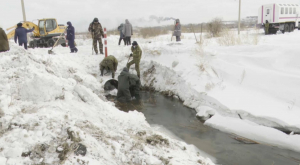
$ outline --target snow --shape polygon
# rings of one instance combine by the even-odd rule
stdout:
[[[161,36],[151,39],[139,40],[144,50],[143,61],[141,64],[144,72],[143,83],[154,88],[159,91],[167,92],[171,95],[175,94],[188,106],[195,109],[200,117],[206,119],[211,116],[214,116],[205,123],[226,132],[238,134],[247,138],[256,140],[262,143],[289,149],[294,150],[299,152],[299,147],[294,146],[299,143],[299,135],[294,134],[288,135],[276,129],[300,132],[300,105],[299,98],[300,68],[298,64],[299,58],[298,53],[300,48],[297,44],[300,33],[298,30],[291,33],[264,36],[262,31],[248,30],[242,33],[239,44],[232,46],[224,46],[218,39],[211,39],[205,38],[202,46],[195,44],[195,40],[193,34],[183,34],[184,38],[181,43],[175,44],[168,41],[169,36]],[[158,55],[148,50],[158,50],[162,53]],[[151,45],[148,40],[152,40]]]
[[[0,143],[0,162],[7,162],[11,164],[39,162],[42,157],[44,163],[52,163],[59,162],[58,155],[55,151],[56,147],[65,142],[72,143],[67,137],[66,130],[70,127],[80,136],[83,144],[87,146],[88,151],[85,157],[72,155],[67,159],[66,164],[74,164],[77,158],[83,161],[87,161],[91,164],[118,164],[122,163],[153,164],[162,164],[162,161],[168,160],[173,164],[196,164],[200,162],[212,164],[210,160],[199,155],[197,149],[168,135],[167,131],[162,131],[152,127],[145,121],[144,115],[136,111],[125,113],[114,107],[114,103],[107,101],[104,95],[108,93],[103,90],[103,85],[111,76],[99,77],[99,63],[104,56],[91,56],[91,40],[77,39],[79,54],[70,54],[68,48],[58,47],[54,49],[55,55],[47,55],[47,49],[42,48],[26,51],[12,43],[11,52],[1,53],[0,60],[0,99],[1,130]],[[170,35],[164,35],[148,39],[134,38],[144,51],[140,65],[142,78],[142,84],[181,99],[183,104],[196,110],[198,116],[207,119],[205,124],[225,132],[235,134],[255,141],[264,144],[292,150],[299,152],[300,113],[299,90],[300,72],[298,52],[300,48],[297,44],[300,33],[297,29],[291,33],[264,36],[262,31],[248,30],[242,32],[239,42],[231,46],[226,46],[219,40],[223,38],[205,38],[202,45],[196,44],[194,34],[184,34],[180,43],[170,42]],[[118,36],[111,35],[108,39],[108,49],[109,55],[114,55],[119,61],[116,77],[126,65],[130,51],[130,46],[118,46]],[[33,158],[24,158],[19,155],[23,152],[34,150],[41,144],[48,144],[48,151]],[[155,146],[146,143],[146,138],[152,135],[160,135],[169,140],[170,145],[162,144]],[[285,134],[277,129],[288,130],[295,133]],[[147,135],[139,136],[141,131],[145,131]],[[132,65],[129,72],[136,73]],[[237,38],[236,33],[232,32],[233,37]],[[109,93],[116,95],[116,90]]]
[[[85,164],[93,165],[104,164],[108,165],[121,164],[144,164],[159,165],[168,161],[172,164],[184,165],[196,164],[200,161],[204,164],[213,164],[211,160],[200,155],[195,147],[170,137],[152,127],[147,123],[143,114],[136,111],[124,112],[117,109],[112,102],[107,101],[104,95],[103,84],[111,77],[100,77],[99,64],[103,56],[91,56],[91,41],[78,40],[79,54],[70,54],[68,48],[58,47],[53,50],[57,55],[47,55],[48,48],[41,48],[25,50],[10,41],[11,50],[0,55],[0,136],[0,164],[36,164],[40,163],[51,164],[60,164],[59,155],[56,150],[61,151],[64,144],[71,145],[77,144],[68,137],[68,130],[74,132],[75,138],[88,148],[86,156],[76,155],[70,151],[65,160],[64,164],[74,165]],[[151,145],[145,140],[153,135],[160,135],[170,143]],[[32,152],[30,157],[21,157],[24,152]],[[124,57],[120,67],[125,65],[126,58]],[[145,132],[145,135],[140,135],[139,132]]]

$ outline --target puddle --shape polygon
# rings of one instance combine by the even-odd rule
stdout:
[[[135,109],[141,112],[145,115],[147,121],[152,125],[159,125],[168,130],[163,132],[168,132],[189,144],[196,146],[200,150],[215,158],[216,159],[212,159],[215,163],[225,165],[300,165],[300,153],[288,150],[280,149],[276,147],[258,144],[254,144],[248,139],[242,139],[206,126],[196,118],[196,112],[192,109],[185,107],[181,102],[176,99],[164,96],[158,93],[141,92],[142,100],[139,102],[135,102],[131,104],[116,104],[117,107],[125,111]],[[108,97],[109,100],[113,99]]]

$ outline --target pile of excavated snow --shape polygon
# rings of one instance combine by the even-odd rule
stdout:
[[[108,102],[104,96],[103,84],[109,77],[101,78],[99,74],[99,63],[104,56],[90,56],[89,41],[82,41],[84,46],[78,46],[79,54],[70,54],[68,49],[60,47],[54,49],[57,55],[47,55],[47,49],[40,48],[26,51],[22,48],[11,43],[11,52],[0,53],[0,163],[9,165],[18,164],[58,164],[81,165],[85,164],[94,165],[104,164],[108,165],[127,164],[158,165],[165,164],[180,165],[203,164],[213,164],[210,160],[202,157],[195,147],[180,141],[172,139],[161,133],[156,131],[146,122],[143,114],[136,111],[123,112],[114,107],[114,103]],[[73,154],[78,148],[79,143],[88,148],[85,156]],[[126,58],[122,56],[120,65],[125,65]]]

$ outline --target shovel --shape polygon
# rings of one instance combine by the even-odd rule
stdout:
[[[61,34],[51,49],[52,50],[48,50],[48,54],[54,54],[53,50],[52,52],[53,49],[57,44],[60,39],[61,39],[63,33],[64,34],[66,30],[65,28],[64,32],[61,33]]]

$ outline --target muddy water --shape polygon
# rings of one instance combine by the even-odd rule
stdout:
[[[233,136],[204,125],[196,117],[196,112],[193,110],[183,106],[181,102],[176,99],[170,98],[157,93],[142,92],[142,96],[143,100],[139,103],[135,103],[131,105],[115,105],[118,106],[125,111],[132,109],[136,109],[144,114],[148,122],[153,125],[161,125],[180,139],[189,144],[195,145],[199,149],[215,158],[214,162],[218,164],[227,165],[300,165],[300,153],[260,144],[247,144],[234,140]]]

